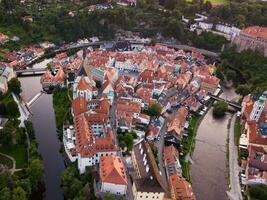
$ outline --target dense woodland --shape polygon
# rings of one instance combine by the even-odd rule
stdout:
[[[240,3],[236,2],[230,3],[212,8],[210,1],[196,0],[190,2],[183,0],[166,0],[162,7],[156,0],[138,0],[135,8],[117,6],[114,2],[113,9],[99,10],[88,13],[88,5],[105,2],[105,0],[94,0],[90,1],[86,0],[74,1],[67,0],[63,1],[48,0],[36,1],[38,0],[27,1],[27,5],[21,5],[18,0],[2,0],[0,6],[0,31],[12,36],[16,35],[21,38],[19,43],[8,42],[3,47],[10,49],[18,49],[25,45],[35,44],[41,41],[47,40],[58,43],[65,41],[74,41],[80,38],[92,36],[98,36],[103,39],[110,39],[115,37],[116,30],[123,29],[141,33],[145,36],[155,37],[158,32],[168,38],[172,37],[183,43],[191,42],[197,46],[213,50],[219,50],[224,40],[215,38],[210,34],[196,39],[194,33],[187,33],[186,27],[181,21],[182,14],[189,19],[193,19],[196,12],[206,12],[208,15],[213,16],[213,20],[218,21],[224,21],[233,23],[240,27],[256,24],[257,25],[267,25],[267,3]],[[33,16],[33,22],[22,21],[24,16]],[[207,41],[215,41],[215,44],[207,45]],[[71,10],[76,15],[72,17],[68,14]]]
[[[237,88],[237,92],[242,95],[246,95],[250,93],[260,94],[267,89],[267,58],[262,56],[257,52],[251,50],[247,50],[240,53],[236,52],[233,48],[227,50],[222,53],[221,57],[222,61],[218,69],[217,70],[217,74],[221,79],[226,78],[224,79],[232,80]],[[224,74],[225,76],[221,75]]]

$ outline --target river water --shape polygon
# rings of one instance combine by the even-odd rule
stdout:
[[[227,113],[225,117],[221,119],[214,119],[212,113],[212,107],[204,117],[198,129],[196,139],[196,143],[194,153],[192,158],[194,163],[191,165],[192,183],[193,189],[195,193],[197,200],[227,200],[226,191],[228,190],[227,173],[228,173],[226,164],[227,162],[226,158],[227,146],[227,128],[228,122],[231,117],[231,114]],[[238,97],[233,89],[227,89],[223,88],[224,93],[220,96],[229,100],[236,100]]]
[[[43,159],[45,173],[44,177],[45,189],[44,197],[39,199],[52,200],[63,200],[63,194],[60,185],[60,181],[61,175],[65,168],[63,158],[59,151],[61,145],[59,140],[58,140],[56,128],[55,119],[52,100],[52,95],[44,94],[32,104],[31,109],[33,113],[31,120],[33,123],[36,134],[36,138],[39,145],[38,149]],[[35,77],[29,77],[19,78],[21,83],[23,92],[22,93],[24,100],[28,101],[38,93],[40,92],[42,88],[40,82],[40,76]]]

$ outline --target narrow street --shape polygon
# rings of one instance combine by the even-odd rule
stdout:
[[[231,122],[229,132],[229,159],[230,187],[231,187],[230,191],[227,191],[227,194],[230,200],[242,200],[241,187],[240,188],[239,174],[238,155],[237,147],[235,146],[234,139],[234,130],[236,118],[236,114],[231,118]]]
[[[166,173],[164,166],[162,154],[162,152],[164,145],[164,136],[166,132],[167,128],[167,121],[165,120],[163,125],[161,129],[159,134],[160,138],[161,139],[157,142],[158,150],[157,148],[158,152],[158,156],[159,166],[162,176],[164,183],[167,186],[168,185]]]

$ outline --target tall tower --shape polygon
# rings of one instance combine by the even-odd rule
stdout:
[[[250,115],[250,119],[253,120],[255,120],[257,123],[265,106],[265,103],[267,99],[267,91],[265,91],[254,104],[253,107],[253,109]]]

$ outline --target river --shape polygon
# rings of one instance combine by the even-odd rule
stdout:
[[[43,159],[45,173],[44,177],[45,189],[44,197],[39,199],[52,200],[63,200],[63,194],[60,185],[60,181],[61,175],[65,168],[63,158],[59,151],[61,144],[57,136],[56,126],[52,100],[52,95],[44,94],[32,104],[31,109],[33,113],[31,120],[33,123],[36,134],[36,138],[39,145],[38,149]],[[23,92],[22,93],[23,98],[28,101],[38,93],[42,88],[40,82],[40,76],[35,77],[29,77],[19,78],[21,83]],[[46,63],[44,60],[44,64]],[[38,65],[40,66],[40,62]]]
[[[197,200],[227,200],[226,192],[228,189],[228,184],[227,175],[228,171],[226,166],[227,160],[226,161],[227,143],[227,128],[228,122],[231,117],[231,114],[227,113],[225,117],[221,119],[214,119],[212,113],[212,107],[204,117],[199,127],[197,132],[195,148],[192,159],[194,160],[191,166],[192,182],[193,189],[195,193]],[[229,89],[223,88],[224,93],[220,96],[229,100],[236,100],[238,97],[234,91],[234,89]]]

